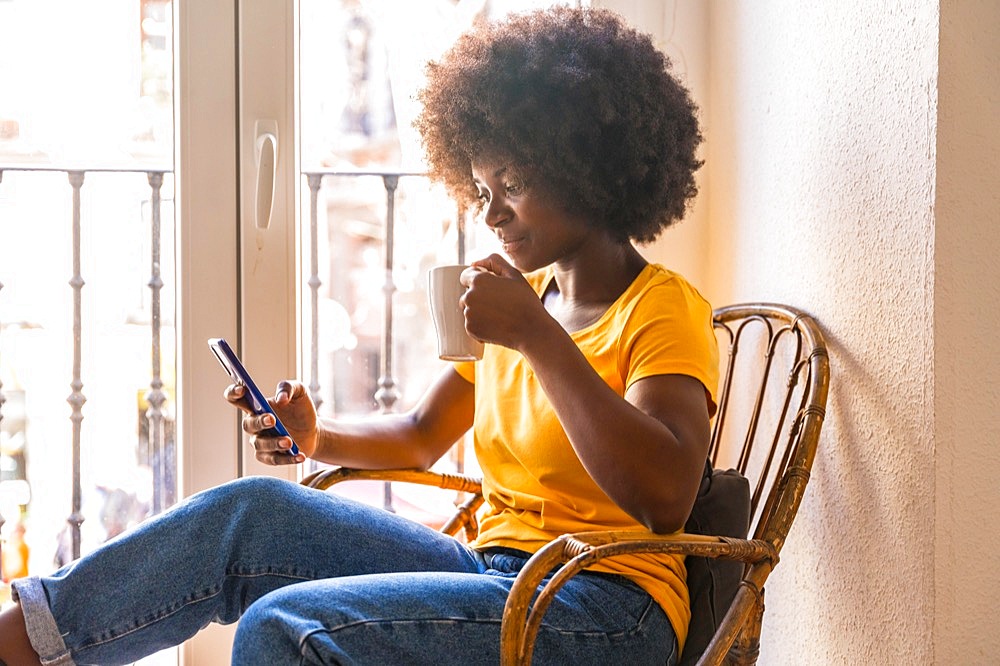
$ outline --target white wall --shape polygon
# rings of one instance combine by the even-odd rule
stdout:
[[[810,486],[778,567],[769,584],[761,663],[932,663],[934,479],[933,384],[934,188],[936,130],[937,26],[936,3],[927,0],[873,12],[871,3],[714,2],[711,13],[709,146],[712,297],[720,302],[759,299],[791,303],[811,311],[827,331],[833,377],[828,415]]]
[[[733,0],[657,2],[610,0],[604,2],[658,37],[700,102],[707,141],[701,199],[692,217],[646,254],[681,267],[715,304],[746,300],[774,300],[800,306],[814,314],[828,335],[833,378],[826,425],[810,486],[778,567],[769,584],[760,664],[986,664],[1000,626],[990,600],[1000,578],[996,518],[999,503],[1000,359],[994,340],[1000,311],[1000,172],[998,4],[989,0],[889,0],[853,3]]]

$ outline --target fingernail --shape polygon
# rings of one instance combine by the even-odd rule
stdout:
[[[271,427],[275,425],[274,418],[272,415],[266,415],[263,419],[263,424],[268,427]]]

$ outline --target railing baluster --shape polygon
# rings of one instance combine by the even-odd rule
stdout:
[[[466,207],[459,204],[457,208],[456,228],[457,232],[457,263],[463,266],[466,262],[465,240],[467,216],[468,212]]]
[[[393,174],[385,174],[383,180],[387,199],[385,239],[385,281],[383,286],[384,300],[384,316],[381,357],[381,375],[378,381],[378,389],[375,394],[375,399],[379,405],[382,414],[391,413],[400,395],[393,373],[393,296],[396,289],[394,281],[394,248],[395,196],[400,176]],[[391,482],[385,482],[383,495],[384,509],[394,512]]]
[[[81,246],[80,224],[81,218],[81,204],[80,193],[84,179],[84,171],[68,171],[68,178],[73,189],[72,198],[73,207],[72,222],[73,276],[69,283],[74,292],[73,343],[73,378],[71,384],[72,392],[67,400],[72,408],[72,488],[71,513],[67,520],[70,526],[72,556],[74,560],[80,558],[81,538],[80,526],[84,520],[81,510],[82,502],[81,477],[81,427],[83,418],[82,409],[86,399],[82,391],[83,384],[81,380],[82,332],[81,316],[82,289],[85,284],[81,274],[80,252]]]
[[[322,284],[319,274],[318,261],[318,195],[323,176],[319,174],[308,174],[308,184],[310,192],[310,277],[308,281],[311,294],[311,318],[310,379],[309,390],[314,405],[317,411],[322,403],[320,392],[319,371],[319,289]]]
[[[459,203],[456,210],[457,262],[461,266],[466,263],[465,240],[467,208]],[[454,446],[454,458],[456,473],[461,474],[465,472],[465,459],[466,455],[465,446],[465,437],[463,436]],[[456,497],[456,505],[460,504],[465,499],[465,493],[459,492]]]
[[[148,406],[146,414],[149,433],[150,459],[153,469],[153,514],[158,513],[175,502],[174,474],[172,470],[173,456],[166,448],[164,440],[164,417],[163,406],[166,400],[161,373],[161,290],[163,286],[161,275],[161,191],[163,180],[163,172],[148,172],[147,177],[151,190],[151,277],[148,283],[151,293],[151,356],[152,360],[150,389],[145,396]]]
[[[384,318],[381,357],[381,372],[375,397],[382,413],[391,413],[400,395],[393,373],[393,296],[396,289],[394,278],[394,236],[395,214],[395,195],[399,178],[395,175],[383,175],[383,181],[387,197],[385,241],[385,277],[383,286],[384,304]]]

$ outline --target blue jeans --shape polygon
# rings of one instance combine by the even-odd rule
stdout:
[[[126,664],[191,637],[210,622],[239,622],[232,659],[233,664],[499,664],[500,618],[511,583],[526,560],[516,552],[473,550],[452,538],[384,510],[280,480],[254,476],[194,496],[46,578],[24,578],[13,585],[26,619],[31,642],[46,664]],[[619,577],[586,573],[569,582],[548,611],[536,647],[536,664],[665,663],[676,640],[663,610],[639,587]]]

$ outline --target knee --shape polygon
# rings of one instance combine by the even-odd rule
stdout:
[[[252,507],[261,505],[272,506],[279,505],[290,501],[298,489],[298,485],[285,480],[266,476],[252,476],[241,478],[224,484],[215,488],[216,499],[228,506],[237,508],[245,506]]]
[[[292,616],[285,607],[283,600],[284,595],[282,589],[265,595],[250,605],[239,620],[233,643],[232,664],[272,664],[301,663],[297,658],[300,654],[299,642],[294,622],[289,621]]]
[[[285,480],[262,476],[254,476],[243,478],[226,483],[192,497],[192,505],[212,513],[223,513],[242,522],[244,519],[269,518],[284,507],[296,505],[295,495],[300,490],[298,485]]]
[[[267,476],[248,476],[230,482],[222,486],[237,496],[247,496],[253,498],[268,498],[273,500],[287,496],[299,488],[298,484],[283,479]]]

